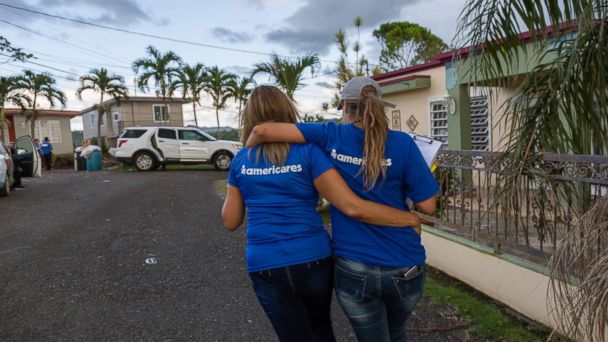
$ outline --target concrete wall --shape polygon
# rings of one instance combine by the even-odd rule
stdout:
[[[137,102],[125,101],[120,106],[114,105],[110,106],[110,111],[112,118],[113,136],[117,135],[119,131],[118,121],[122,121],[125,127],[140,125],[156,125],[163,124],[175,126],[184,126],[182,103],[168,103],[169,110],[170,122],[163,123],[154,121],[153,108],[154,105],[162,105],[162,98],[157,101],[151,102]],[[85,140],[97,137],[97,111],[93,110],[86,113],[82,114],[83,120],[83,134]],[[107,123],[105,122],[101,129],[101,136],[107,136]],[[91,115],[94,115],[95,119],[94,124],[91,124]],[[116,113],[117,119],[113,118]]]
[[[551,311],[552,303],[552,294],[549,280],[544,267],[507,254],[494,255],[492,249],[446,232],[425,226],[423,227],[422,240],[426,250],[428,264],[469,285],[492,298],[506,305],[529,318],[539,322],[551,328],[557,328],[555,313]]]
[[[431,87],[391,94],[388,94],[382,98],[396,105],[395,109],[388,109],[387,113],[392,129],[399,130],[399,127],[393,127],[392,120],[392,110],[400,110],[401,124],[400,130],[407,132],[411,130],[407,126],[406,122],[410,116],[414,116],[419,123],[414,132],[425,135],[430,135],[430,102],[437,100],[442,100],[447,93],[445,82],[445,68],[442,66],[414,73],[411,75],[430,75]],[[383,82],[393,80],[391,79],[382,80]],[[406,75],[401,75],[394,78],[399,78]]]
[[[53,146],[53,153],[58,154],[73,153],[74,148],[71,134],[70,117],[52,116],[39,116],[38,121],[42,121],[46,120],[51,121],[58,121],[60,125],[61,137],[61,142],[52,141],[52,137],[49,137]],[[15,115],[14,120],[15,134],[17,138],[26,135],[31,135],[31,123],[26,121],[25,115]],[[45,136],[34,136],[41,141]]]

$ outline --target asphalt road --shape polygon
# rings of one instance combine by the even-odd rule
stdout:
[[[0,341],[183,341],[272,341],[276,339],[269,323],[253,294],[245,269],[244,254],[245,238],[243,229],[233,234],[222,229],[219,213],[221,202],[216,193],[215,182],[226,177],[224,172],[201,170],[197,171],[133,172],[103,172],[95,173],[60,171],[45,174],[44,178],[27,180],[25,189],[0,199]],[[350,326],[334,302],[334,327],[340,341],[354,340]],[[158,263],[146,264],[147,258],[154,258]]]

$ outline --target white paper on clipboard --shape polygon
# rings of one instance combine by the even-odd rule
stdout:
[[[425,161],[430,168],[438,154],[440,150],[442,145],[442,141],[436,140],[429,137],[417,134],[412,132],[407,132],[412,138],[421,152]]]

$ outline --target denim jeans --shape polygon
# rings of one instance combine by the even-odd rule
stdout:
[[[407,341],[405,327],[407,319],[421,298],[424,285],[424,270],[421,265],[404,277],[411,267],[400,268],[372,266],[338,257],[335,262],[335,271],[336,293],[341,306],[350,321],[359,342],[371,341],[375,342],[396,341]]]
[[[296,265],[249,273],[255,293],[266,314],[270,320],[276,333],[281,341],[335,341],[330,314],[330,310],[333,288],[333,259],[329,257],[324,259]]]

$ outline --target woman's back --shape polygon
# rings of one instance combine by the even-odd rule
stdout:
[[[379,178],[374,187],[368,191],[365,188],[364,176],[361,172],[363,161],[363,151],[364,131],[354,124],[345,124],[339,125],[334,123],[314,124],[297,124],[307,142],[313,143],[321,148],[330,158],[334,166],[354,192],[362,198],[403,210],[409,210],[406,206],[406,197],[416,202],[425,200],[437,193],[437,185],[413,140],[403,132],[389,131],[386,140],[383,163],[386,167],[386,178]],[[391,228],[376,226],[351,219],[339,211],[332,208],[332,232],[335,254],[353,260],[374,265],[398,267],[424,264],[425,258],[424,248],[420,242],[420,236],[410,229]]]
[[[228,183],[239,188],[247,209],[247,264],[249,272],[290,265],[331,255],[330,242],[320,217],[316,210],[318,199],[318,193],[314,186],[313,181],[324,172],[333,167],[319,147],[309,144],[292,144],[283,165],[273,165],[262,157],[256,158],[257,148],[240,150],[235,157],[231,166]]]

